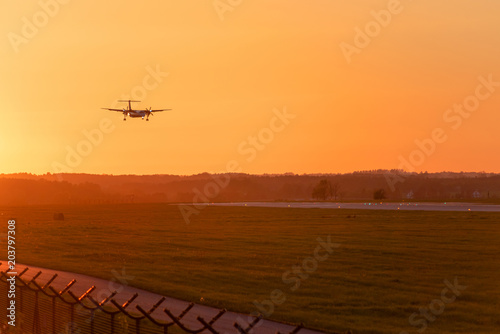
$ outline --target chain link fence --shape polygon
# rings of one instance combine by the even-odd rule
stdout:
[[[210,319],[206,319],[194,313],[193,309],[194,303],[189,304],[177,317],[167,308],[162,309],[170,321],[161,320],[152,316],[153,312],[158,309],[165,300],[164,296],[150,308],[146,309],[137,304],[135,310],[129,306],[139,295],[134,295],[124,303],[120,304],[115,300],[116,292],[112,293],[102,300],[96,300],[92,296],[95,286],[91,287],[81,295],[75,295],[70,289],[77,280],[72,280],[62,290],[58,291],[50,284],[56,279],[57,274],[43,284],[37,281],[42,272],[38,272],[32,279],[24,279],[23,275],[27,272],[27,268],[15,276],[16,289],[16,301],[15,326],[8,325],[9,303],[8,293],[11,283],[7,279],[14,277],[8,272],[0,272],[0,334],[7,333],[40,334],[123,334],[127,333],[146,334],[167,333],[180,334],[184,333],[195,334],[201,333],[226,334],[216,329],[216,323],[227,311],[222,309]],[[234,323],[234,333],[243,334],[251,334],[258,333],[257,325],[262,319],[261,315],[245,326]],[[187,316],[197,319],[198,326],[194,328],[191,320],[189,326],[182,320]],[[300,324],[288,334],[296,334],[303,328]]]

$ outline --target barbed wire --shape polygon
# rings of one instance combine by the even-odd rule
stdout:
[[[0,333],[7,332],[40,334],[44,333],[61,334],[67,334],[88,333],[92,334],[109,333],[169,333],[170,328],[172,333],[182,333],[196,334],[201,333],[224,334],[216,328],[215,324],[227,311],[223,308],[209,320],[196,313],[193,309],[195,304],[191,303],[177,315],[167,308],[163,308],[163,313],[168,316],[169,321],[159,319],[151,314],[159,308],[166,299],[162,297],[148,309],[136,304],[136,310],[127,309],[139,295],[136,293],[122,304],[116,301],[117,292],[113,291],[101,301],[96,300],[91,293],[97,288],[93,285],[80,295],[74,294],[71,290],[77,279],[71,280],[62,290],[58,291],[51,285],[59,275],[55,274],[43,284],[37,281],[43,272],[38,272],[30,279],[25,277],[30,268],[27,267],[15,276],[16,287],[19,294],[19,311],[18,326],[12,328],[3,322]],[[12,277],[8,270],[0,272],[0,309],[5,313],[7,302],[7,290],[10,283],[7,279]],[[255,326],[264,319],[260,314],[245,328],[237,322],[233,323],[237,334],[252,334],[259,333]],[[182,320],[189,315],[198,321],[199,325],[196,329]],[[293,329],[289,334],[297,334],[303,327],[302,323]],[[277,331],[276,334],[283,334]]]

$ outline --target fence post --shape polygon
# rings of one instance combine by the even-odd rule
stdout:
[[[52,297],[52,331],[54,333],[56,333],[56,301],[55,297],[56,296]]]
[[[37,291],[35,291],[35,299],[34,310],[33,329],[33,333],[36,334],[40,334],[41,330],[40,331],[39,314],[39,292]]]
[[[114,330],[115,318],[115,313],[112,313],[111,316],[111,334],[114,334]]]

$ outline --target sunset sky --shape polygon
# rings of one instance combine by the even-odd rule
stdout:
[[[29,172],[38,174],[61,171],[118,174],[186,174],[226,171],[229,162],[236,162],[242,173],[333,173],[360,170],[399,168],[404,158],[404,168],[419,171],[477,171],[500,172],[500,2],[496,0],[389,0],[322,0],[302,1],[280,0],[188,0],[180,1],[162,0],[135,2],[116,1],[43,0],[39,1],[3,1],[0,13],[0,105],[3,117],[0,123],[0,173]],[[123,107],[116,100],[138,97],[135,107],[170,108],[174,110],[157,114],[148,122],[137,119],[122,120],[122,114],[100,109]],[[93,144],[86,138],[85,131],[94,133]],[[454,106],[466,103],[460,114]],[[424,143],[420,150],[416,140]]]

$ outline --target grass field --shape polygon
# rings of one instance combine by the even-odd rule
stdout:
[[[0,208],[3,219],[1,232],[5,233],[8,218],[17,217],[17,260],[21,263],[85,274],[111,280],[113,270],[135,276],[130,285],[174,297],[227,309],[249,313],[257,310],[253,302],[268,300],[275,289],[282,291],[286,300],[275,307],[269,318],[281,321],[302,322],[308,327],[332,331],[343,331],[350,329],[355,333],[415,333],[425,327],[425,333],[500,333],[500,213],[476,213],[373,211],[322,209],[290,209],[235,207],[207,207],[185,225],[178,207],[158,204],[132,204],[58,207]],[[441,300],[441,292],[447,286],[444,281],[454,282],[456,277],[459,284],[466,287],[454,301],[444,304],[444,310],[431,321],[419,315],[413,318],[413,327],[408,321],[413,312],[420,314],[419,308],[428,308],[433,300]],[[318,236],[325,240],[329,237],[340,246],[306,275],[288,274],[286,282],[281,276],[314,255]],[[64,212],[66,221],[52,221],[53,212]],[[301,286],[292,291],[298,280]]]

